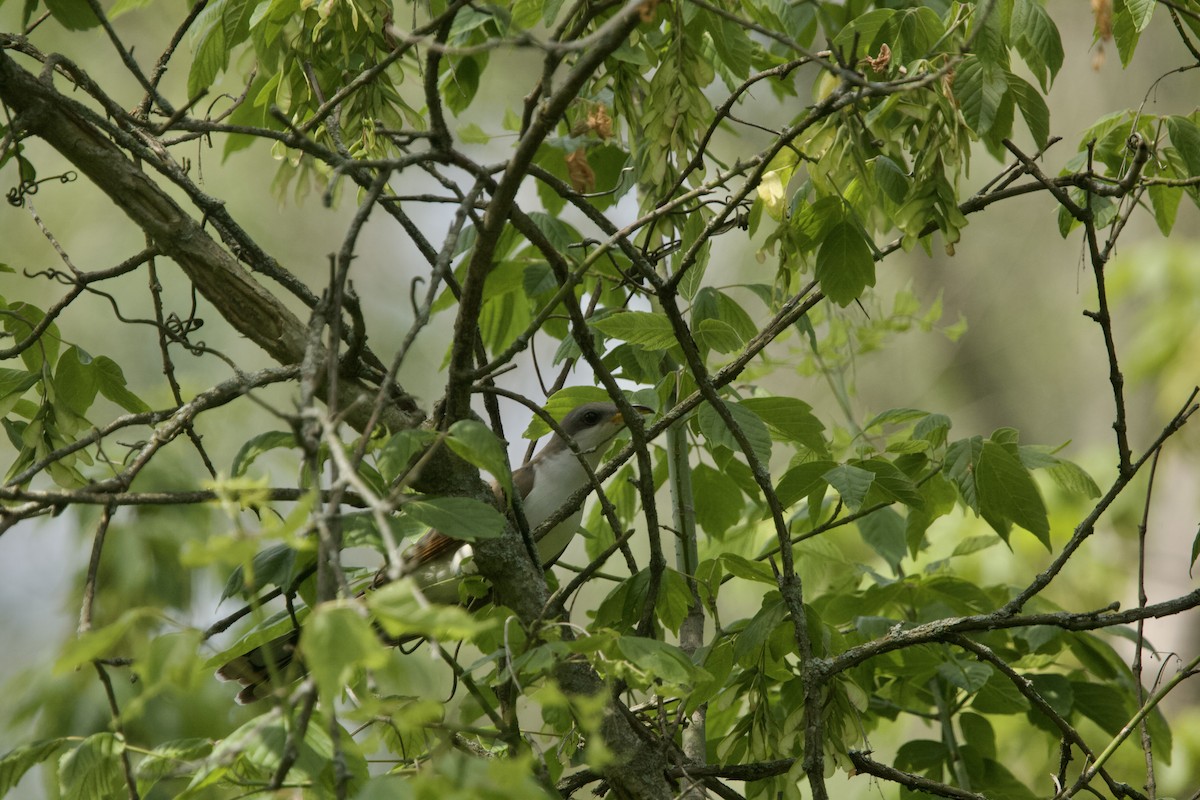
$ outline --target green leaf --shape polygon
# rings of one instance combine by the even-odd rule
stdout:
[[[495,630],[502,624],[501,620],[473,614],[462,607],[418,602],[411,579],[402,579],[367,594],[367,604],[375,618],[390,637],[414,636],[426,637],[449,641],[468,640]]]
[[[687,577],[675,569],[665,569],[655,607],[660,622],[668,629],[677,634],[691,607],[693,598]]]
[[[745,30],[732,20],[705,14],[704,27],[711,37],[714,48],[721,61],[734,77],[744,80],[749,73],[755,51],[754,45]]]
[[[897,204],[903,202],[908,193],[909,185],[909,177],[893,159],[881,155],[874,158],[874,175],[876,182],[887,198]]]
[[[1008,88],[1014,99],[1031,134],[1035,147],[1044,148],[1049,141],[1050,121],[1050,113],[1044,98],[1031,84],[1013,73],[1005,71],[1004,75]]]
[[[972,700],[972,708],[976,711],[987,714],[1010,714],[1026,712],[1029,708],[1029,702],[1012,684],[1008,679],[997,671],[993,670],[989,680]]]
[[[1171,142],[1182,158],[1187,167],[1188,173],[1186,177],[1200,176],[1200,128],[1188,118],[1180,116],[1169,116],[1167,120],[1167,125],[1170,136]]]
[[[952,422],[948,416],[941,414],[930,414],[915,425],[913,432],[913,436],[926,440],[935,448],[945,444],[948,433],[952,426]]]
[[[512,7],[512,23],[514,27],[527,30],[537,25],[542,20],[542,0],[515,0]]]
[[[859,48],[857,52],[844,54],[849,62],[863,55],[873,55],[875,51],[874,46],[878,32],[896,14],[895,10],[888,8],[878,8],[857,15],[839,31],[833,42],[836,47],[844,49],[855,43]]]
[[[763,606],[750,621],[736,636],[734,643],[734,658],[737,663],[746,668],[758,668],[763,648],[767,645],[767,641],[776,628],[785,623],[786,609],[777,594],[774,599],[764,599]]]
[[[810,250],[825,240],[835,226],[842,223],[845,218],[844,202],[839,198],[832,196],[824,196],[811,203],[803,206],[791,216],[792,230],[798,241],[799,247],[804,250]]]
[[[690,683],[695,673],[695,667],[687,657],[678,647],[650,638],[631,636],[620,636],[617,641],[617,646],[621,653],[648,676],[650,680],[660,679],[676,686],[684,686]]]
[[[106,398],[131,413],[145,413],[151,411],[149,405],[136,395],[127,389],[125,376],[119,365],[108,356],[97,356],[92,363],[92,369],[98,383],[100,393]]]
[[[1127,691],[1107,684],[1081,681],[1071,681],[1070,685],[1074,698],[1074,709],[1094,722],[1109,735],[1116,736],[1133,715],[1133,708]]]
[[[954,556],[966,556],[995,546],[999,543],[993,535],[980,535],[965,538],[958,543],[951,555]]]
[[[528,297],[534,297],[554,291],[558,286],[554,273],[550,266],[544,262],[540,262],[526,266],[522,281],[522,290]]]
[[[981,769],[972,772],[972,780],[974,785],[988,787],[989,795],[1000,800],[1040,800],[1042,795],[1032,792],[1023,782],[1013,775],[1006,766],[997,760],[986,758],[982,760]]]
[[[990,132],[1008,88],[1003,70],[974,56],[968,56],[954,73],[954,92],[966,122],[978,135],[984,136]]]
[[[541,212],[529,212],[529,218],[546,238],[552,244],[561,252],[565,254],[574,247],[580,238],[578,231],[557,216]]]
[[[977,514],[981,512],[976,481],[976,471],[984,440],[980,435],[952,442],[948,448],[944,468],[945,473],[955,485],[964,503]]]
[[[857,226],[848,220],[834,226],[825,237],[818,252],[815,274],[824,293],[839,306],[845,307],[859,297],[867,286],[875,286],[875,264],[871,249]]]
[[[196,97],[209,88],[228,62],[230,44],[226,40],[225,29],[220,18],[220,13],[225,3],[217,2],[205,10],[197,20],[193,59],[188,74],[187,89],[189,97]],[[201,21],[209,21],[207,28],[202,26]]]
[[[288,590],[292,589],[296,578],[309,567],[315,563],[315,551],[302,552],[287,544],[277,544],[258,552],[252,559],[249,572],[252,577],[250,585],[251,594],[269,586],[276,586]],[[247,590],[246,571],[244,566],[238,566],[231,573],[221,595],[221,601],[240,594]]]
[[[335,757],[335,749],[330,733],[331,723],[318,711],[313,714],[302,741],[297,741],[293,724],[283,715],[266,715],[252,718],[239,728],[218,742],[202,770],[195,775],[184,797],[212,797],[212,791],[202,791],[228,776],[241,780],[248,773],[268,780],[287,756],[294,760],[289,779],[309,786],[308,793],[321,796],[334,796],[335,771],[332,767]],[[352,797],[368,777],[366,761],[353,737],[339,725],[337,755],[345,766],[344,777],[349,780],[340,786]]]
[[[828,454],[828,446],[824,437],[825,426],[812,412],[812,407],[807,403],[797,398],[780,396],[772,397],[754,397],[741,400],[740,404],[760,417],[777,437],[801,444],[816,453]]]
[[[499,537],[504,529],[507,520],[495,508],[473,499],[457,497],[440,497],[410,500],[401,507],[406,514],[432,528],[446,532],[454,538],[469,541]]]
[[[477,123],[472,123],[459,127],[457,130],[458,138],[465,143],[480,144],[486,144],[491,141],[491,135],[486,132]]]
[[[213,741],[203,738],[191,738],[167,742],[157,746],[143,757],[137,766],[135,773],[140,794],[144,797],[157,782],[164,778],[176,775],[180,769],[181,763],[194,762],[207,757],[213,750]]]
[[[83,416],[93,403],[99,387],[97,378],[93,369],[91,356],[74,345],[62,353],[57,363],[54,380],[55,397],[76,414]]]
[[[915,59],[927,57],[930,53],[930,48],[945,35],[945,26],[938,14],[927,6],[919,5],[899,12],[892,22],[897,32],[896,43],[893,49],[896,53],[895,59],[901,63],[907,63]]]
[[[741,521],[745,502],[741,492],[724,474],[705,464],[697,464],[692,470],[691,478],[696,519],[701,528],[710,536],[722,538],[729,528]]]
[[[916,420],[924,419],[929,416],[928,412],[913,408],[893,408],[878,414],[863,425],[864,430],[870,430],[891,425],[899,425]]]
[[[112,7],[108,10],[107,15],[110,21],[116,19],[123,14],[146,7],[152,4],[155,0],[116,0]]]
[[[770,460],[771,440],[767,427],[755,413],[737,402],[721,400],[732,420],[741,430],[757,458],[765,465]],[[719,413],[709,403],[703,403],[698,410],[697,417],[700,429],[707,441],[712,445],[724,447],[735,453],[741,453],[742,449]]]
[[[666,350],[677,344],[671,322],[664,315],[638,311],[626,311],[602,318],[591,323],[592,327],[609,337],[630,343],[652,351]]]
[[[437,434],[432,431],[420,429],[401,430],[390,437],[378,453],[376,462],[381,476],[390,485],[407,472],[414,457],[437,438]]]
[[[470,463],[490,473],[500,484],[509,496],[512,491],[512,477],[509,469],[505,447],[495,434],[485,425],[475,420],[465,419],[454,423],[449,429],[446,442],[453,452]]]
[[[848,465],[840,465],[829,470],[822,476],[839,494],[846,506],[852,511],[857,511],[862,507],[866,497],[875,479],[874,473],[864,469]]]
[[[1050,550],[1049,523],[1046,510],[1037,487],[1032,478],[1019,459],[1002,446],[992,441],[988,441],[983,444],[975,471],[981,516],[993,526],[1002,537],[1006,537],[1004,522],[1012,522],[1032,533]]]
[[[9,305],[5,314],[0,315],[4,331],[11,335],[15,343],[23,343],[32,335],[34,328],[45,318],[45,313],[40,309],[28,303],[18,302]],[[35,342],[21,351],[21,358],[27,369],[40,374],[44,364],[54,364],[58,357],[61,335],[56,324],[50,323]]]
[[[892,508],[883,508],[860,519],[856,524],[863,539],[874,551],[888,563],[897,574],[899,566],[907,551],[905,532],[905,520]]]
[[[988,665],[973,661],[968,661],[955,658],[940,663],[937,671],[940,676],[951,685],[972,695],[981,689],[991,676],[991,669]]]
[[[730,324],[718,319],[703,319],[694,327],[693,334],[700,346],[724,354],[736,352],[744,346],[744,340]]]
[[[455,59],[442,59],[447,68],[441,83],[441,88],[447,107],[457,115],[470,105],[478,92],[483,65],[488,61],[486,54],[475,56],[465,56]]]
[[[924,499],[914,483],[895,464],[880,458],[873,458],[850,462],[854,466],[872,472],[875,476],[865,501],[868,505],[882,502],[898,502],[917,509],[924,507]]]
[[[41,376],[37,373],[23,370],[0,368],[0,399],[9,398],[20,398],[25,392],[39,381]]]
[[[1095,481],[1083,468],[1072,462],[1062,459],[1057,459],[1057,463],[1048,469],[1048,473],[1059,486],[1068,491],[1089,498],[1098,498],[1101,494],[1100,488]]]
[[[0,757],[0,797],[6,796],[21,780],[28,770],[56,755],[70,740],[66,737],[41,740],[12,749]]]
[[[333,703],[338,700],[344,687],[359,669],[379,669],[390,660],[382,643],[366,618],[359,610],[340,603],[326,603],[315,608],[302,629],[300,648],[304,655],[304,661],[316,682],[324,702]]]
[[[939,741],[929,740],[910,740],[899,747],[896,754],[895,765],[898,769],[923,773],[935,771],[940,778],[942,766],[948,762],[949,754],[945,744]]]
[[[800,464],[786,471],[775,488],[777,497],[784,508],[789,508],[802,499],[808,497],[819,489],[824,489],[829,483],[825,477],[837,464],[829,460],[819,460]]]
[[[1140,31],[1136,25],[1135,19],[1129,8],[1128,0],[1116,0],[1113,4],[1112,27],[1113,38],[1117,46],[1119,56],[1123,67],[1127,67],[1131,61],[1140,38]]]
[[[114,649],[133,628],[159,617],[159,610],[152,608],[140,607],[125,611],[117,620],[104,627],[83,633],[67,643],[54,666],[54,674],[64,674],[96,659],[118,655]]]
[[[231,469],[231,477],[239,477],[244,476],[249,468],[260,455],[271,450],[297,447],[294,435],[291,431],[269,431],[257,435],[246,441],[239,449],[233,461]]]
[[[758,325],[742,305],[725,293],[710,287],[704,287],[697,292],[692,307],[692,321],[714,319],[730,326],[742,342],[748,341],[758,334]]]
[[[1183,196],[1183,187],[1177,186],[1166,186],[1155,184],[1147,188],[1153,210],[1156,223],[1163,236],[1169,236],[1173,228],[1180,202]]]
[[[773,572],[768,565],[760,561],[752,561],[741,556],[726,551],[719,556],[718,561],[730,575],[742,579],[761,583],[772,586],[776,586],[776,579]]]
[[[1140,33],[1147,28],[1153,15],[1156,4],[1155,0],[1124,0],[1124,4],[1129,14],[1135,30]]]
[[[60,759],[58,772],[59,790],[65,798],[106,798],[114,795],[125,786],[120,757],[125,748],[123,739],[116,734],[103,732],[88,737],[76,747],[68,752]]]
[[[87,30],[98,26],[100,21],[85,0],[46,0],[46,8],[59,23],[69,30]]]
[[[995,732],[990,722],[982,715],[970,712],[964,712],[958,715],[959,726],[967,743],[971,745],[986,757],[995,758],[997,753]]]
[[[1190,576],[1198,558],[1200,558],[1200,527],[1198,527],[1197,532],[1193,540],[1191,550],[1191,554],[1189,562],[1189,576]]]
[[[1112,646],[1094,634],[1079,632],[1067,637],[1066,641],[1072,653],[1084,666],[1089,672],[1104,681],[1111,682],[1126,672],[1127,668],[1123,658],[1116,653]]]
[[[1011,20],[1012,37],[1021,56],[1037,79],[1044,92],[1048,92],[1055,77],[1061,68],[1064,56],[1060,33],[1055,24],[1038,0],[1015,0]]]

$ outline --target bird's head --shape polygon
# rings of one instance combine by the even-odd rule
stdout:
[[[560,430],[572,439],[583,454],[593,456],[592,460],[597,460],[602,454],[604,445],[626,427],[626,421],[617,406],[610,402],[601,401],[584,403],[570,411],[560,422]],[[567,444],[557,433],[543,451],[568,450]],[[653,411],[649,408],[641,405],[632,405],[634,411],[645,416]]]

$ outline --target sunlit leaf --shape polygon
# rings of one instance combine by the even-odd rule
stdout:
[[[63,796],[69,798],[104,798],[112,796],[125,785],[120,756],[125,748],[123,738],[116,734],[105,732],[91,735],[60,759],[58,773],[59,788]]]
[[[347,684],[356,670],[381,668],[389,659],[383,645],[362,610],[339,604],[325,604],[315,609],[302,629],[300,648],[322,695],[329,702],[335,702],[341,694],[341,687]]]
[[[41,740],[12,749],[0,757],[0,796],[4,796],[19,783],[28,770],[56,755],[70,740],[65,737]]]
[[[638,311],[625,311],[593,322],[592,326],[609,337],[637,345],[649,350],[666,350],[676,345],[674,330],[669,319],[664,315]]]

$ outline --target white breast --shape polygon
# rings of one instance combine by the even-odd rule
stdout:
[[[523,501],[523,509],[531,530],[535,529],[561,506],[565,500],[588,484],[587,473],[573,454],[569,452],[560,452],[538,464],[534,488]],[[543,564],[550,563],[562,553],[576,533],[582,517],[582,508],[557,525],[537,542],[537,548]]]

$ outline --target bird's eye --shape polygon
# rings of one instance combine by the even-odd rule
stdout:
[[[586,425],[591,426],[596,424],[600,421],[601,417],[600,413],[596,411],[589,411],[584,415],[583,420]]]

